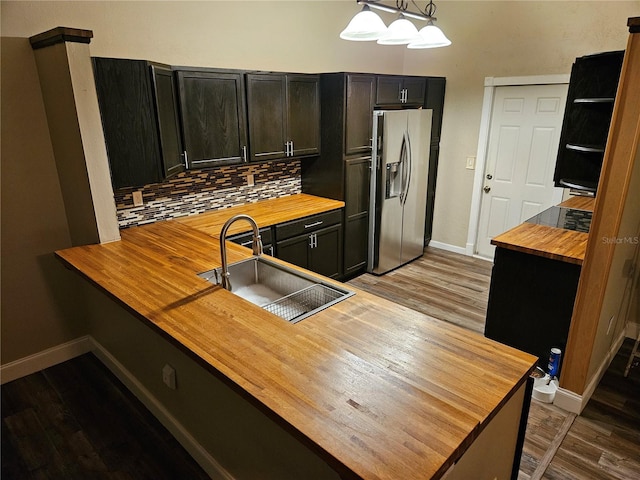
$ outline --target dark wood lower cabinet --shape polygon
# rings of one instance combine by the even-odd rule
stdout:
[[[276,249],[278,258],[293,264],[331,278],[340,278],[342,271],[342,224],[337,224],[277,242]]]
[[[564,352],[566,346],[581,267],[575,264],[502,248],[496,248],[490,288],[485,329],[485,336],[539,357],[539,365],[546,369],[551,347],[558,347]]]
[[[344,261],[344,277],[348,278],[360,273],[366,268],[368,247],[369,217],[370,168],[371,156],[345,160],[345,212]]]

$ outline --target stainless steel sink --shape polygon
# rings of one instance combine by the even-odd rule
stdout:
[[[351,291],[328,283],[312,275],[303,273],[280,264],[262,256],[254,256],[248,259],[229,265],[228,269],[232,293],[271,312],[292,323],[296,323],[355,294]],[[215,284],[221,284],[221,267],[197,275]]]

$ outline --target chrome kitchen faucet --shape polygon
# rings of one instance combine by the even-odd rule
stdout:
[[[231,284],[229,277],[226,249],[226,237],[229,227],[238,220],[245,220],[251,225],[253,232],[253,238],[252,245],[253,255],[259,256],[263,253],[263,249],[261,237],[258,226],[254,219],[250,216],[245,214],[240,214],[232,217],[226,221],[222,228],[220,235],[220,247],[222,267],[221,278],[222,287],[230,291],[232,290]]]

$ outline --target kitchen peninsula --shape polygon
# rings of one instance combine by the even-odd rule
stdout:
[[[341,203],[315,197],[294,195],[287,199],[277,199],[178,220],[171,220],[122,230],[120,242],[76,247],[56,252],[58,259],[90,281],[155,332],[181,350],[313,451],[343,479],[410,479],[419,478],[476,479],[516,478],[529,401],[529,375],[535,364],[535,357],[356,289],[355,295],[294,325],[196,276],[221,264],[218,238],[221,219],[240,212],[252,214],[260,227],[292,219],[290,215],[305,216],[341,207]],[[248,249],[228,242],[229,263],[251,256]],[[211,455],[226,467],[225,452],[211,451]],[[304,208],[292,209],[298,199]],[[287,459],[270,459],[286,463]]]
[[[576,196],[550,208],[508,231],[496,237],[490,242],[496,246],[489,298],[485,333],[487,337],[526,351],[539,357],[541,366],[545,366],[551,348],[556,347],[565,350],[582,263],[586,252],[589,229],[595,198]]]

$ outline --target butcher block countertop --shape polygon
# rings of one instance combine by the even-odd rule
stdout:
[[[230,217],[239,213],[250,215],[257,223],[261,227],[269,226],[344,207],[344,202],[306,194],[299,194],[229,208],[177,219],[178,222],[218,238],[222,227]],[[247,222],[240,221],[232,224],[228,232],[228,236],[252,230]]]
[[[588,238],[588,233],[532,223],[525,222],[492,239],[491,243],[499,247],[570,263],[581,265],[584,259]],[[563,202],[558,206],[580,210],[593,211],[595,199],[591,197],[573,197]]]
[[[77,247],[55,252],[61,260],[126,307],[140,319],[196,359],[214,375],[235,386],[237,390],[308,445],[346,478],[389,479],[439,478],[459,458],[515,391],[526,381],[536,362],[534,357],[460,328],[424,315],[349,286],[357,294],[294,325],[196,276],[221,264],[216,233],[225,211],[181,220],[173,220],[122,230],[120,242]],[[274,205],[291,205],[297,195],[286,202],[282,199],[263,203],[259,208],[253,205],[226,210],[226,214],[242,211],[277,223],[293,215],[286,209],[279,218]],[[229,263],[251,256],[250,250],[228,242]],[[300,196],[301,207],[297,216],[306,215],[314,197]],[[319,205],[326,205],[326,199],[318,199]]]

